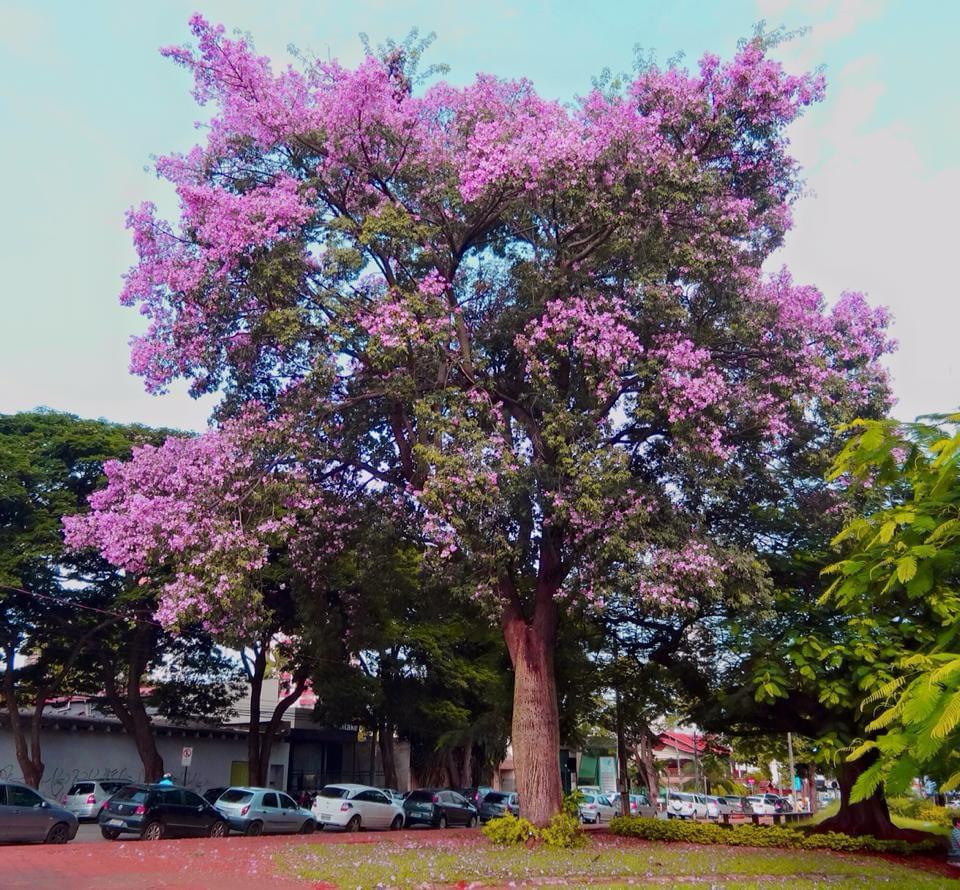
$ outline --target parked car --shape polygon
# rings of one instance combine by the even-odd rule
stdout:
[[[381,790],[391,798],[402,806],[402,803],[405,797],[405,794],[396,789],[388,788],[382,788],[378,790]]]
[[[165,837],[194,836],[225,837],[229,832],[229,826],[223,815],[202,797],[189,789],[165,784],[127,784],[117,791],[100,811],[98,820],[104,839],[115,840],[122,834],[136,834],[145,840],[159,840]]]
[[[43,797],[32,788],[17,782],[3,781],[0,785],[0,842],[40,842],[52,844],[63,844],[75,838],[79,825],[78,817],[58,804]]]
[[[599,824],[603,822],[609,822],[617,813],[607,796],[592,793],[583,795],[579,808],[581,822]]]
[[[213,787],[204,791],[202,796],[209,803],[213,805],[218,799],[227,789],[227,787]]]
[[[343,783],[325,786],[315,797],[312,809],[318,828],[322,830],[328,826],[341,828],[353,832],[363,829],[384,829],[399,830],[405,823],[405,808],[383,791],[370,786]]]
[[[783,812],[783,800],[778,796],[771,793],[767,793],[762,795],[757,795],[747,798],[752,808],[753,813],[759,815],[774,815]]]
[[[479,808],[479,816],[481,823],[504,815],[508,812],[515,816],[519,816],[519,798],[518,793],[490,791],[484,798]]]
[[[653,818],[657,817],[657,808],[650,802],[648,797],[644,794],[629,794],[630,806],[630,811],[631,815]],[[619,792],[609,797],[617,815],[622,812],[620,801],[620,796]]]
[[[478,810],[483,801],[484,797],[494,789],[489,786],[480,786],[461,789],[457,792],[472,803]]]
[[[454,825],[463,825],[473,828],[479,823],[479,812],[478,807],[458,792],[450,789],[420,789],[409,792],[403,805],[405,824],[412,826],[422,824],[438,828],[444,828]]]
[[[720,814],[728,816],[750,814],[752,810],[746,797],[734,796],[723,796],[717,798]]]
[[[780,796],[779,800],[780,798],[782,808],[781,812],[785,813],[789,813],[793,812],[793,806],[791,800],[788,798]]]
[[[235,786],[226,789],[217,799],[215,807],[228,822],[230,829],[248,835],[291,833],[311,834],[316,830],[317,822],[312,812],[302,808],[288,795],[275,789],[243,786]]]
[[[670,792],[668,798],[667,814],[668,818],[675,818],[690,819],[705,818],[709,815],[705,796],[682,792]]]
[[[95,820],[108,798],[127,783],[123,781],[110,781],[91,780],[73,783],[61,799],[62,805],[79,819],[88,819]]]
[[[704,799],[707,810],[707,818],[714,820],[719,819],[721,814],[720,806],[718,798],[714,796],[705,796]]]

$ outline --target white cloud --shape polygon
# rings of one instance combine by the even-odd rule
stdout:
[[[905,420],[923,413],[956,409],[960,401],[960,364],[956,357],[956,332],[960,316],[954,263],[957,228],[954,209],[960,204],[960,163],[935,168],[921,153],[922,139],[902,114],[898,118],[883,104],[887,92],[878,60],[870,54],[849,59],[830,75],[827,102],[796,125],[792,133],[794,152],[805,169],[810,196],[802,199],[795,209],[795,226],[782,250],[771,260],[774,267],[786,262],[798,280],[814,283],[833,299],[843,290],[864,290],[871,302],[889,306],[894,314],[893,334],[900,342],[899,350],[889,361],[898,403],[894,413]],[[842,40],[877,12],[875,3],[816,4],[827,15],[822,28],[813,27],[822,54],[828,41]],[[778,0],[762,0],[761,9],[788,6]],[[808,56],[809,48],[798,53],[784,48],[787,59]]]

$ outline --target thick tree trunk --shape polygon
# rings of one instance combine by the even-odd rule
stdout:
[[[123,727],[132,736],[144,770],[144,782],[157,782],[164,775],[164,761],[157,748],[152,720],[143,701],[141,685],[157,643],[157,630],[147,617],[150,612],[145,612],[134,633],[126,654],[124,693],[119,690],[115,665],[108,661],[103,662],[104,689],[108,703]]]
[[[853,762],[841,761],[837,775],[841,796],[839,813],[820,823],[814,830],[818,832],[828,832],[833,831],[856,836],[870,835],[882,839],[894,839],[913,840],[929,836],[922,832],[897,828],[890,819],[888,808],[881,787],[869,798],[858,803],[850,803],[850,793],[857,779],[875,760],[875,755],[869,754]]]
[[[473,775],[473,749],[472,744],[467,743],[462,750],[461,787],[466,788],[472,787],[474,782]]]
[[[31,740],[28,741],[20,711],[20,705],[14,678],[16,650],[5,646],[5,668],[3,678],[4,699],[9,716],[11,731],[14,742],[15,754],[24,782],[34,788],[38,788],[44,771],[44,765],[42,761],[39,737],[39,724],[44,704],[38,703],[38,708],[31,726]]]
[[[546,825],[562,807],[562,788],[559,764],[559,750],[560,746],[557,697],[554,661],[558,615],[554,595],[557,589],[538,584],[532,618],[526,619],[514,594],[508,599],[503,613],[503,632],[514,670],[514,688],[512,742],[518,792],[525,817],[537,825]]]
[[[396,754],[392,727],[388,724],[381,724],[379,734],[379,744],[384,773],[384,783],[386,787],[400,790],[398,772],[396,762]]]
[[[653,754],[654,737],[648,729],[644,729],[636,746],[635,757],[640,775],[645,781],[649,797],[652,803],[656,803],[659,796],[659,774]]]
[[[266,726],[260,732],[259,721],[256,728],[258,739],[259,758],[257,764],[257,780],[256,785],[265,786],[269,775],[269,767],[273,744],[279,731],[284,716],[287,711],[302,695],[308,679],[305,670],[299,670],[292,679],[292,685],[289,692],[279,700]],[[254,728],[251,722],[250,732],[254,732]]]
[[[262,643],[256,648],[254,658],[250,671],[250,705],[247,742],[248,752],[248,781],[251,786],[262,787],[263,781],[261,774],[261,705],[263,685],[266,671],[267,661],[266,653],[267,645]]]

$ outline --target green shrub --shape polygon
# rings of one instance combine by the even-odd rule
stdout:
[[[505,815],[489,820],[482,830],[484,835],[492,842],[499,845],[519,845],[538,837],[538,831],[532,823],[525,819],[516,817],[508,811]]]
[[[555,815],[547,826],[539,831],[540,838],[546,846],[556,848],[569,848],[579,846],[585,842],[584,834],[581,829],[579,817],[571,815],[565,811]]]
[[[927,802],[921,798],[911,797],[895,797],[887,800],[888,809],[891,814],[914,819],[918,818],[918,813],[921,807],[925,806]]]
[[[617,835],[653,841],[673,841],[702,844],[723,844],[735,846],[780,847],[807,849],[826,849],[838,851],[866,851],[904,854],[936,850],[941,847],[941,840],[935,839],[913,844],[902,841],[880,840],[870,836],[856,837],[838,833],[813,834],[798,829],[778,826],[756,826],[745,824],[727,827],[718,824],[619,816],[610,821],[610,831]]]
[[[934,823],[939,825],[952,826],[952,820],[955,816],[960,815],[960,811],[927,803],[924,803],[917,809],[915,818],[921,821]]]
[[[571,792],[564,796],[562,810],[563,813],[579,821],[580,815],[579,807],[584,800],[584,794],[579,789],[575,789]]]

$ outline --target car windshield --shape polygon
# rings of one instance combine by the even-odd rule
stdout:
[[[490,792],[485,796],[484,802],[497,803],[501,803],[506,801],[510,798],[508,794],[496,792]]]
[[[422,801],[432,802],[434,794],[431,791],[419,790],[411,792],[407,797],[407,800],[415,802],[424,802]]]
[[[111,781],[109,782],[100,782],[101,787],[108,793],[112,794],[124,785],[122,782],[115,782]]]
[[[249,802],[253,797],[253,793],[239,789],[228,789],[218,798],[217,802],[232,804],[243,803]]]
[[[335,786],[326,786],[319,792],[319,796],[325,798],[338,799],[347,797],[349,793],[347,789]]]
[[[120,789],[114,797],[119,801],[130,801],[138,803],[142,803],[146,801],[149,793],[147,789],[140,788],[129,786]]]

